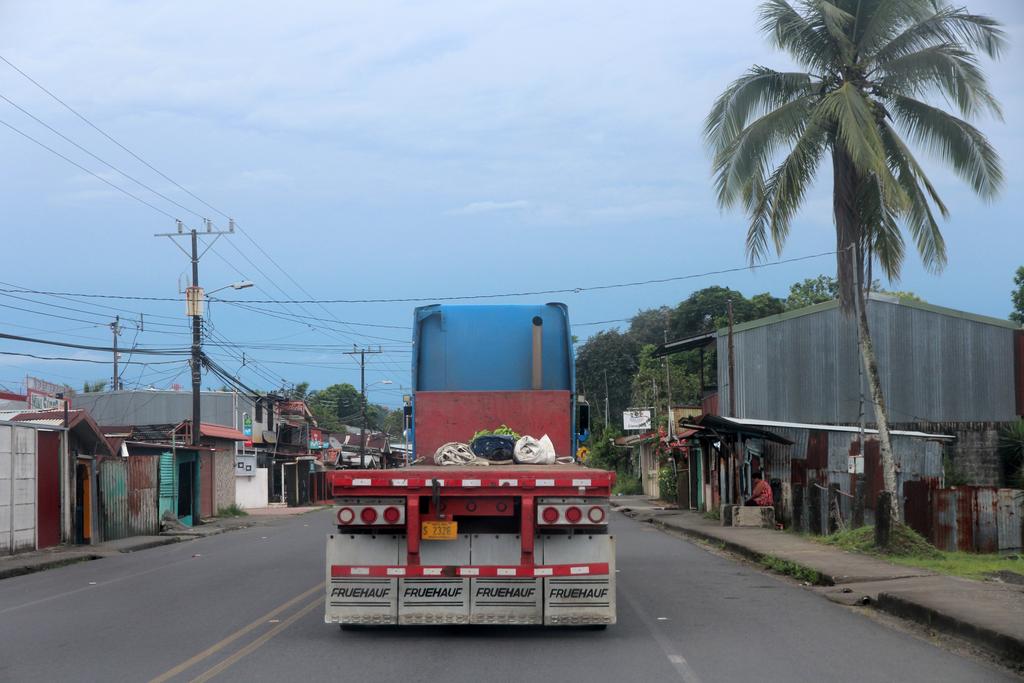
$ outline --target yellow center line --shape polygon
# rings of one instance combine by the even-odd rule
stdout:
[[[272,638],[315,608],[323,605],[322,599],[317,599],[300,610],[246,646],[240,649],[203,673],[193,679],[189,683],[204,683],[210,680],[244,657],[254,652]]]
[[[199,653],[150,681],[150,683],[163,683],[178,675],[220,651],[232,643],[261,625],[266,624],[269,620],[298,603],[317,591],[323,591],[326,582],[322,582],[293,598]],[[318,600],[315,604],[321,604],[321,600]]]

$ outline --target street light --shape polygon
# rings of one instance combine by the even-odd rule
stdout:
[[[219,288],[206,292],[207,296],[225,289],[230,288],[236,290],[246,289],[254,286],[254,282],[246,280],[229,284]]]

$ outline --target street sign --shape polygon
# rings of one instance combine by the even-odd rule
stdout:
[[[629,409],[623,412],[623,430],[651,430],[652,411],[649,409]]]

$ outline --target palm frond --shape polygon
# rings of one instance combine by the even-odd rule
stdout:
[[[896,95],[888,99],[895,119],[914,141],[926,147],[945,161],[983,198],[989,199],[995,196],[1002,187],[1004,178],[1000,156],[980,131],[966,122],[940,109],[908,97]]]
[[[884,189],[875,177],[863,179],[857,193],[858,210],[862,227],[862,234],[873,255],[890,281],[896,281],[899,277],[905,253],[905,245],[899,225],[899,212],[886,202]]]
[[[870,57],[882,46],[888,43],[910,26],[931,17],[935,12],[933,0],[865,0],[857,3],[858,17],[858,28],[854,35],[854,39],[859,57]]]
[[[881,176],[885,176],[885,152],[877,130],[875,114],[868,99],[852,83],[846,83],[823,96],[816,108],[816,116],[820,116],[834,125],[840,142],[845,148],[858,172],[864,175],[874,173]]]
[[[802,204],[807,191],[811,185],[827,147],[828,138],[826,130],[813,123],[805,128],[791,151],[765,182],[760,184],[757,193],[753,192],[747,205],[751,220],[748,230],[746,242],[747,253],[751,263],[760,262],[769,256],[769,236],[777,253],[781,253],[790,229],[792,219]]]
[[[948,216],[948,211],[911,152],[891,127],[886,123],[882,128],[881,134],[886,147],[890,165],[894,168],[896,178],[911,200],[902,216],[914,240],[919,254],[926,269],[934,273],[941,272],[947,261],[945,242],[928,202],[929,196],[944,217]]]
[[[741,199],[748,203],[751,193],[748,184],[759,178],[763,180],[767,172],[768,163],[782,144],[799,139],[809,118],[812,104],[809,95],[786,103],[749,124],[730,144],[715,155],[714,164],[715,181],[720,207],[730,207]]]
[[[963,116],[971,117],[983,110],[989,110],[998,117],[1002,117],[1001,107],[989,90],[987,79],[979,67],[976,57],[969,51],[953,43],[942,43],[913,52],[879,65],[878,87],[883,92],[891,92],[910,97],[918,97],[936,89],[955,104]]]
[[[799,12],[786,0],[766,0],[759,8],[760,28],[774,45],[787,52],[801,65],[819,73],[836,73],[839,64],[837,47],[821,21],[815,22]]]
[[[729,146],[743,130],[753,116],[769,111],[810,92],[814,86],[810,74],[795,72],[781,72],[755,65],[743,76],[732,83],[717,100],[705,120],[704,139],[716,153]]]
[[[852,38],[855,21],[854,15],[842,9],[836,4],[827,0],[817,0],[811,5],[820,17],[820,21],[830,36],[842,59],[847,63],[851,63],[854,58],[854,44]]]
[[[992,58],[999,58],[1009,46],[1005,32],[997,21],[982,15],[972,15],[962,8],[947,7],[939,7],[932,16],[911,25],[879,49],[873,56],[874,63],[883,64],[910,53],[939,44],[956,44],[971,50],[979,50]]]

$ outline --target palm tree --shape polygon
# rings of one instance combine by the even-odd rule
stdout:
[[[713,165],[718,203],[724,208],[740,205],[750,217],[745,249],[752,263],[766,258],[772,245],[781,254],[793,219],[827,154],[831,155],[839,301],[844,314],[857,316],[860,353],[868,380],[878,429],[885,490],[892,493],[894,519],[900,519],[894,464],[885,409],[866,312],[866,291],[875,262],[890,280],[898,279],[905,252],[903,229],[908,232],[926,268],[939,273],[946,263],[946,247],[934,214],[948,217],[947,209],[905,140],[922,147],[947,164],[983,198],[994,198],[1004,182],[1000,159],[983,134],[965,120],[987,112],[1001,119],[1001,111],[980,68],[977,53],[997,59],[1006,48],[1005,34],[995,20],[947,5],[943,0],[794,0],[768,0],[760,6],[761,29],[773,44],[788,53],[805,72],[781,72],[755,65],[721,94],[706,119],[705,138],[714,156]],[[959,117],[926,100],[941,97]]]

